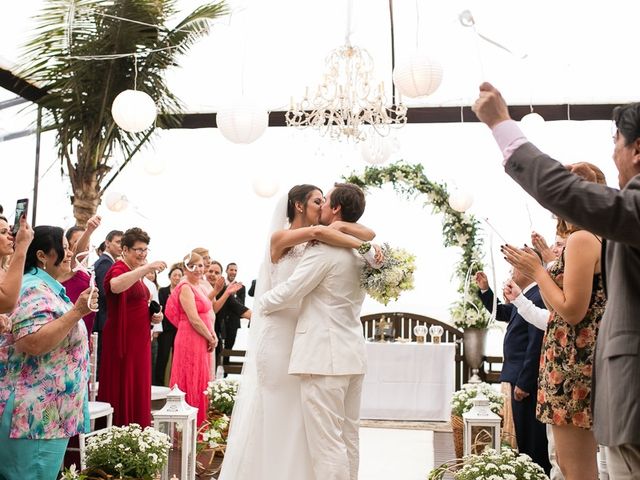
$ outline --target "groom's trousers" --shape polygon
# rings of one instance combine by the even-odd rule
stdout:
[[[357,480],[359,465],[359,423],[362,387],[364,375],[338,375],[334,376],[305,374],[300,376],[301,388],[302,408],[306,433],[316,480]]]

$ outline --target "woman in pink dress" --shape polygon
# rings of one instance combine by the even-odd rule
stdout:
[[[200,287],[200,283],[204,273],[204,264],[202,256],[192,252],[185,260],[184,278],[173,290],[167,302],[167,317],[177,328],[177,333],[175,338],[173,360],[171,373],[170,386],[176,385],[186,393],[186,401],[190,405],[198,408],[197,420],[199,425],[206,419],[207,409],[207,399],[204,393],[210,376],[211,360],[211,353],[219,341],[213,328],[215,316],[213,310],[212,303]]]

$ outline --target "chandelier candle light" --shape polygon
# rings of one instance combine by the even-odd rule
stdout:
[[[384,136],[389,134],[391,126],[403,126],[407,120],[407,107],[401,104],[387,107],[384,83],[380,82],[376,88],[371,77],[373,70],[373,59],[366,49],[348,44],[331,51],[326,60],[327,71],[314,96],[310,97],[308,86],[301,102],[295,103],[292,97],[289,109],[285,115],[287,125],[303,128],[310,126],[319,130],[323,135],[327,134],[334,139],[348,138],[357,142],[367,139],[363,129],[363,125],[371,125],[377,134]]]

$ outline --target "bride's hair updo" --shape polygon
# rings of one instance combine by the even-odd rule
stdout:
[[[306,203],[311,193],[316,190],[322,192],[320,188],[314,185],[308,184],[303,184],[301,185],[297,185],[290,189],[288,193],[287,213],[287,217],[289,222],[293,222],[295,215],[295,204],[299,202],[306,206]]]

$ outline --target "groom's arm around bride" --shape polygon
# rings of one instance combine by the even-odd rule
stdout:
[[[354,250],[335,247],[324,244],[309,245],[290,279],[261,296],[259,308],[266,314],[301,305],[288,372],[300,376],[304,423],[316,478],[325,480],[356,480],[358,473],[358,427],[362,382],[366,367],[366,356],[360,316],[364,293],[360,286],[360,274],[364,261]],[[339,220],[354,222],[363,214],[365,205],[364,194],[356,185],[338,184],[329,192],[321,211],[321,223],[326,224]]]

